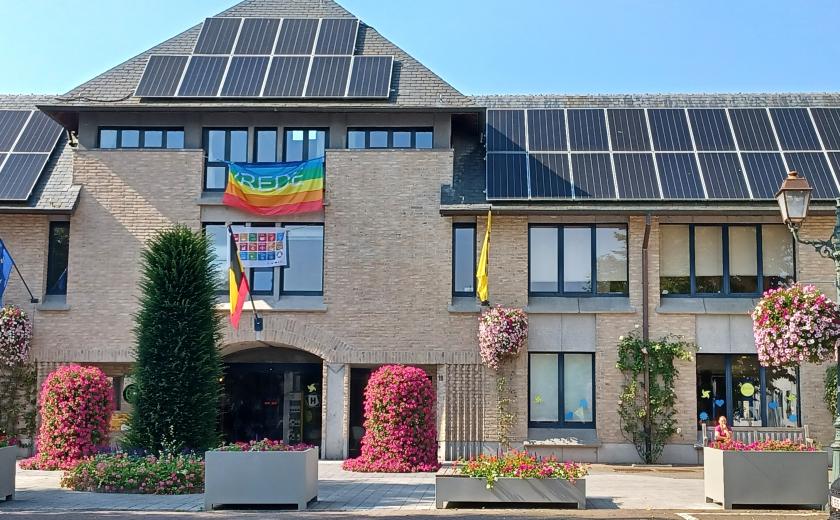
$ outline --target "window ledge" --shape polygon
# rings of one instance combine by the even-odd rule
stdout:
[[[224,192],[208,192],[204,191],[196,200],[197,205],[212,206],[218,206],[223,205],[222,199]]]
[[[557,428],[548,429],[536,428],[529,428],[528,435],[529,439],[523,442],[524,446],[534,448],[539,447],[554,448],[552,447],[571,448],[585,448],[598,447],[602,444],[598,437],[595,429]]]
[[[527,306],[525,312],[536,314],[591,314],[595,313],[612,314],[631,314],[636,312],[635,308],[631,306],[629,297],[605,297],[587,297],[583,298],[571,297],[531,297]]]
[[[46,295],[40,303],[35,306],[36,310],[46,312],[52,312],[69,311],[70,307],[66,302],[66,295]]]
[[[748,314],[754,309],[757,304],[757,300],[752,298],[700,298],[662,297],[656,311],[661,314]]]
[[[326,312],[328,308],[323,299],[323,296],[285,296],[279,299],[262,297],[254,297],[254,305],[258,312],[273,312],[277,311],[290,312]],[[216,310],[222,310],[229,311],[229,304],[226,300],[216,304]],[[250,302],[246,302],[243,311],[251,311],[251,306]]]
[[[448,311],[451,313],[478,313],[482,310],[480,305],[475,297],[453,297],[451,303],[448,307]]]

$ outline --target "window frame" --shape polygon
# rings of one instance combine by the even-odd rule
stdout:
[[[289,162],[287,156],[288,147],[286,146],[288,133],[295,131],[300,131],[304,132],[304,142],[302,150],[302,157],[301,161],[306,161],[315,158],[313,157],[308,157],[309,145],[310,139],[308,133],[310,131],[320,131],[324,132],[324,150],[329,149],[329,127],[282,127],[282,135],[283,139],[282,144],[282,162]]]
[[[136,150],[140,149],[161,150],[181,150],[186,148],[167,148],[168,137],[166,133],[176,131],[184,134],[184,141],[186,145],[185,127],[156,127],[158,126],[142,127],[114,126],[100,126],[97,130],[96,148],[104,150]],[[145,147],[145,131],[162,131],[162,146],[158,147]],[[139,131],[138,147],[122,147],[122,135],[124,131]],[[116,146],[112,148],[102,148],[102,131],[117,131],[117,137]]]
[[[594,352],[562,351],[528,351],[528,372],[527,385],[528,405],[527,409],[528,417],[528,428],[579,429],[596,429],[597,417],[597,396],[596,375],[596,357]],[[567,422],[564,397],[564,366],[566,354],[581,354],[590,355],[592,362],[591,378],[592,384],[592,422]],[[558,421],[531,421],[531,400],[530,396],[531,386],[531,367],[530,363],[532,354],[556,354],[558,358]]]
[[[284,290],[285,272],[288,267],[281,267],[277,284],[279,297],[286,296],[323,296],[324,292],[324,281],[325,271],[324,266],[325,254],[324,256],[326,238],[324,222],[295,222],[289,223],[277,224],[283,226],[287,231],[287,264],[291,262],[292,254],[291,241],[288,234],[289,228],[293,227],[297,228],[302,227],[320,227],[322,230],[322,246],[321,279],[321,291],[290,291]]]
[[[278,162],[279,142],[278,142],[280,133],[278,127],[255,127],[253,135],[253,149],[252,154],[253,162],[264,164]],[[274,132],[275,136],[275,148],[274,159],[273,161],[263,162],[258,161],[259,155],[259,139],[258,137],[261,132]]]
[[[57,220],[49,222],[48,231],[47,268],[45,279],[45,289],[44,294],[51,296],[67,296],[69,269],[69,252],[70,230],[70,221]],[[53,244],[53,231],[59,227],[65,227],[67,231],[67,264],[61,274],[51,288],[49,284],[49,277],[55,260]],[[53,290],[62,276],[65,277],[63,290]]]
[[[660,226],[675,225],[688,226],[689,258],[689,293],[674,293],[662,294],[660,284],[660,298],[752,298],[759,297],[765,292],[764,285],[763,231],[764,226],[774,226],[778,224],[756,223],[735,224],[691,223],[667,223]],[[732,292],[730,278],[730,263],[729,230],[734,227],[754,228],[756,232],[757,292]],[[697,291],[696,268],[696,227],[721,227],[722,269],[722,285],[720,293],[705,293]],[[795,283],[797,276],[797,251],[794,237],[790,237],[793,252],[792,259],[792,275]],[[660,243],[660,259],[662,245]]]
[[[456,243],[457,229],[471,229],[473,233],[472,248],[472,269],[473,277],[475,277],[477,262],[477,226],[475,222],[454,222],[452,226],[452,273],[451,284],[453,297],[476,297],[476,284],[474,280],[472,291],[456,291],[456,269],[457,265],[456,250]]]
[[[225,145],[224,156],[226,161],[230,161],[231,153],[231,133],[244,131],[246,134],[246,139],[252,139],[248,127],[204,127],[202,130],[202,148],[204,151],[204,161],[202,187],[204,192],[211,192],[220,193],[225,191],[227,186],[229,171],[227,164],[225,162],[209,161],[209,135],[211,131],[221,131],[225,133]],[[223,188],[207,188],[207,170],[211,167],[224,167],[226,171]],[[246,159],[251,147],[246,143]]]
[[[629,227],[627,223],[570,224],[536,223],[528,223],[528,297],[628,297],[630,285],[630,244]],[[627,290],[623,292],[609,292],[601,293],[597,292],[597,228],[623,228],[627,236],[626,243],[625,274],[627,281]],[[531,228],[553,228],[558,230],[558,291],[532,291],[531,286],[531,261],[532,249]],[[565,249],[563,232],[565,228],[588,228],[590,232],[590,277],[591,289],[587,292],[570,292],[564,291],[565,273],[564,259]]]
[[[386,150],[390,149],[401,150],[423,150],[434,149],[434,127],[411,126],[409,127],[347,127],[346,132],[346,148],[353,150]],[[370,133],[374,131],[383,131],[387,132],[387,146],[372,148],[370,145]],[[393,147],[393,136],[394,132],[410,132],[411,138],[409,147]],[[416,144],[418,132],[429,132],[432,136],[432,148],[417,148]],[[364,132],[364,148],[350,148],[349,143],[349,136],[350,132]]]

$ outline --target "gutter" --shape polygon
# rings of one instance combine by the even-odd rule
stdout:
[[[590,216],[601,213],[612,215],[646,215],[654,213],[658,215],[683,215],[687,214],[698,215],[708,214],[717,217],[729,215],[746,215],[753,216],[762,215],[779,216],[779,210],[776,204],[769,201],[763,205],[745,201],[741,203],[698,203],[654,204],[646,203],[638,204],[609,202],[578,204],[571,202],[546,205],[530,205],[526,204],[506,205],[493,204],[493,213],[521,216],[528,215],[573,215]],[[477,204],[440,204],[439,211],[442,216],[478,216],[486,214],[491,204],[486,203]],[[813,201],[809,211],[809,215],[835,215],[835,206],[833,201]]]

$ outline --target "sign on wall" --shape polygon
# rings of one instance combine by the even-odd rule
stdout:
[[[282,267],[287,266],[287,234],[285,229],[281,227],[258,227],[232,226],[232,231],[236,240],[237,247],[242,265],[246,268],[259,267]]]

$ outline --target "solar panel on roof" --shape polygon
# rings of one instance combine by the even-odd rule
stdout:
[[[276,18],[247,18],[243,22],[236,45],[235,54],[260,55],[269,55],[272,53],[278,30],[281,20]]]
[[[390,94],[390,87],[393,64],[393,56],[355,56],[352,61],[352,69],[347,93],[349,97],[372,98],[387,98]]]
[[[705,196],[696,159],[694,153],[661,153],[656,155],[657,165],[659,170],[663,199],[703,199]]]
[[[50,153],[55,146],[62,132],[62,128],[58,123],[42,112],[35,111],[23,130],[13,151],[16,152],[31,152]]]
[[[781,145],[784,150],[820,150],[821,148],[816,132],[813,126],[809,115],[807,109],[803,108],[773,108],[770,109],[777,131]]]
[[[529,151],[567,151],[565,115],[563,109],[535,109],[527,111],[528,125],[528,135]]]
[[[278,38],[274,53],[278,55],[308,55],[312,54],[314,44],[319,22],[319,19],[301,19],[285,18],[281,24]]]
[[[275,56],[272,61],[265,84],[264,97],[298,97],[302,96],[311,58],[303,56]]]
[[[193,56],[190,61],[179,90],[178,95],[184,97],[202,97],[217,96],[228,61],[229,57],[211,56]]]
[[[654,148],[658,151],[689,151],[693,150],[688,124],[684,109],[649,109],[648,113],[653,139]]]
[[[739,162],[737,154],[733,153],[699,153],[698,158],[709,199],[749,199],[749,194]]]
[[[232,52],[233,48],[242,19],[240,18],[207,18],[204,23],[194,50],[194,54],[211,54],[215,55],[228,54]]]
[[[529,154],[529,166],[531,193],[532,198],[572,198],[573,188],[569,164],[569,154],[538,154]]]
[[[835,172],[840,172],[840,152],[827,152],[828,159]]]
[[[0,110],[0,152],[9,152],[14,145],[21,131],[32,113],[32,111],[20,110]]]
[[[320,56],[313,57],[305,94],[308,97],[340,97],[345,95],[351,59],[349,56]]]
[[[28,199],[49,157],[49,153],[12,153],[7,158],[0,172],[0,200],[11,201],[24,201]]]
[[[813,189],[812,197],[820,199],[833,198],[838,197],[838,190],[836,181],[823,154],[812,152],[793,152],[784,154],[789,168],[796,171],[803,177],[807,179]]]
[[[351,55],[354,53],[359,23],[357,19],[322,19],[315,49],[315,54],[320,55]]]
[[[772,127],[769,118],[765,109],[730,109],[729,112],[736,137],[740,150],[768,151],[773,150],[778,150],[778,145],[774,136]]]
[[[754,198],[763,199],[773,199],[787,173],[780,153],[742,153],[741,155],[748,181],[751,187]]]
[[[189,60],[189,56],[175,55],[152,55],[149,59],[145,70],[135,93],[137,96],[158,97],[168,97],[175,96],[181,78]]]
[[[815,123],[818,129],[826,150],[840,150],[840,108],[812,108],[811,112],[814,118]]]
[[[487,164],[486,195],[487,199],[524,199],[528,197],[527,154],[489,154],[486,158]]]
[[[574,179],[575,197],[607,199],[616,198],[614,179],[609,154],[572,154],[572,174]]]
[[[488,151],[525,151],[525,115],[523,110],[487,110],[487,132],[486,139]]]
[[[618,186],[618,197],[624,199],[659,199],[661,196],[652,155],[643,153],[628,154],[616,153],[614,159],[616,181]]]
[[[608,109],[608,114],[610,135],[613,151],[645,151],[650,150],[649,138],[645,118],[645,114],[643,109]]]
[[[698,151],[735,150],[734,143],[724,109],[689,109],[689,116],[696,146]]]
[[[567,111],[567,116],[569,123],[569,139],[571,151],[608,151],[609,148],[604,111],[599,109],[571,109]]]
[[[221,93],[222,96],[239,97],[254,97],[260,95],[268,66],[269,56],[234,56],[231,61]]]

